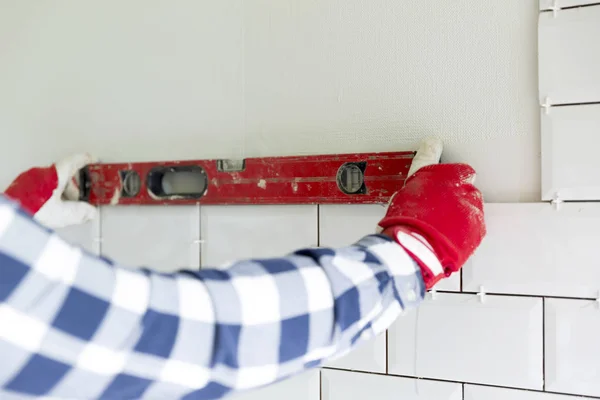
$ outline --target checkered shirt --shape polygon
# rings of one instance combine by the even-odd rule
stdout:
[[[279,258],[238,261],[225,269],[206,269],[168,274],[125,267],[69,244],[33,220],[16,205],[0,195],[0,398],[5,400],[38,398],[53,399],[215,399],[279,381],[343,355],[359,344],[385,331],[402,311],[418,305],[425,295],[420,269],[401,247],[385,236],[369,235],[353,245],[341,248],[306,248]]]

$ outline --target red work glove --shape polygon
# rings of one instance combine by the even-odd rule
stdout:
[[[71,225],[80,224],[96,217],[96,208],[87,203],[78,201],[79,192],[76,175],[81,168],[95,161],[89,154],[79,154],[67,158],[47,167],[36,167],[22,173],[16,178],[6,190],[4,194],[8,197],[16,201],[40,223],[52,229],[65,227]]]
[[[405,186],[394,195],[390,202],[386,215],[379,223],[380,232],[391,237],[403,247],[420,266],[426,288],[430,289],[440,280],[459,270],[479,245],[486,233],[484,219],[482,194],[473,186],[475,171],[467,164],[436,164],[422,167],[406,180]]]

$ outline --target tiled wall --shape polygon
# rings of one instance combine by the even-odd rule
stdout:
[[[234,397],[239,400],[334,400],[363,399],[374,395],[379,399],[467,399],[568,400],[570,394],[600,397],[600,306],[596,300],[600,286],[600,268],[595,261],[597,230],[600,225],[600,204],[565,204],[558,210],[546,203],[490,203],[485,206],[489,235],[461,273],[439,284],[435,293],[429,293],[421,307],[400,317],[388,332],[361,346],[344,358],[328,362],[327,366],[270,387]],[[125,207],[102,208],[100,220],[93,224],[61,232],[64,236],[102,254],[133,265],[145,264],[162,270],[172,270],[180,267],[217,266],[239,258],[278,256],[302,246],[344,246],[372,232],[386,209],[378,205],[323,205],[319,206],[136,207],[137,217]],[[271,239],[264,240],[258,230]]]
[[[564,201],[600,201],[600,186],[598,178],[600,167],[596,151],[600,126],[600,49],[597,39],[600,35],[600,1],[580,0],[541,0],[538,26],[539,58],[539,102],[541,106],[541,122],[542,200],[549,200],[558,198]]]

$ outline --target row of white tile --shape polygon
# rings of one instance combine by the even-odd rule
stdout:
[[[596,39],[600,34],[600,6],[598,0],[540,0],[540,6],[541,10],[549,10],[553,7],[558,7],[557,12],[540,12],[538,25],[539,89],[540,104],[548,103],[549,105],[600,102],[600,71],[597,67],[600,62],[600,49]],[[587,7],[576,7],[582,5],[591,5]],[[566,9],[559,9],[565,7],[574,7]]]
[[[549,391],[600,396],[600,348],[597,344],[597,334],[600,330],[600,308],[591,300],[557,299],[486,295],[483,302],[476,295],[443,293],[434,300],[429,298],[418,308],[399,318],[390,329],[387,336],[387,354],[385,334],[366,344],[342,359],[328,364],[336,368],[381,373],[386,373],[386,356],[389,374],[540,390],[544,388]],[[544,314],[542,301],[546,301]]]
[[[367,399],[390,400],[495,400],[573,400],[573,396],[523,390],[466,384],[463,391],[463,385],[459,383],[437,381],[334,370],[325,369],[320,371],[321,384],[319,387],[319,371],[311,371],[268,387],[233,396],[231,400],[273,400],[277,399],[300,400],[362,400]]]
[[[500,296],[486,296],[483,302],[477,297],[464,294],[442,294],[435,300],[427,300],[418,310],[400,318],[389,331],[389,373],[393,374],[539,390],[545,389],[549,391],[600,396],[600,347],[597,343],[597,334],[600,330],[600,310],[594,301],[567,299],[545,299],[526,297]]]
[[[597,178],[600,172],[600,165],[595,149],[598,141],[597,133],[600,128],[600,83],[600,48],[596,39],[600,34],[600,2],[596,0],[540,0],[540,11],[538,29],[539,101],[542,106],[541,119],[542,201],[557,198],[564,200],[600,200],[600,184]]]
[[[228,261],[248,257],[278,256],[305,246],[315,246],[320,239],[320,246],[343,246],[354,242],[362,236],[373,232],[385,209],[377,205],[322,205],[317,219],[317,206],[247,206],[111,207],[101,209],[101,221],[59,231],[64,237],[89,249],[130,265],[147,265],[160,269],[189,268],[196,269],[201,265],[216,266]],[[482,286],[487,293],[499,293],[582,298],[597,298],[600,288],[600,270],[597,266],[596,248],[600,235],[600,204],[594,203],[563,204],[558,211],[546,203],[495,204],[486,204],[486,219],[488,233],[482,244],[463,269],[463,292],[478,292]],[[437,290],[460,291],[460,275],[456,274],[437,285]],[[101,243],[94,242],[100,237]]]
[[[59,230],[60,234],[67,240],[81,245],[94,253],[106,256],[126,265],[145,266],[164,271],[171,271],[179,269],[197,269],[201,266],[218,266],[233,260],[254,257],[278,256],[302,247],[317,245],[318,229],[317,206],[226,206],[175,206],[146,206],[142,207],[120,206],[116,207],[101,207],[99,219],[83,225]]]
[[[68,241],[78,244],[92,253],[105,256],[125,265],[134,267],[145,266],[164,271],[179,269],[198,269],[200,265],[200,208],[196,206],[169,207],[165,206],[131,207],[100,207],[100,218],[82,225],[60,229],[59,234]]]
[[[600,235],[600,203],[581,203],[563,204],[558,210],[546,203],[487,203],[485,207],[487,234],[481,245],[462,270],[462,290],[466,292],[479,292],[482,286],[489,293],[586,298],[595,298],[600,295],[600,270],[596,262],[596,248]],[[337,246],[351,242],[355,238],[367,233],[383,214],[384,210],[381,206],[321,206],[321,246]],[[436,290],[460,291],[460,275],[454,275],[436,286]]]

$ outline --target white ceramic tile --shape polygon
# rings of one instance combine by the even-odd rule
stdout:
[[[386,333],[384,332],[371,340],[361,345],[351,352],[341,358],[327,362],[325,365],[331,367],[343,369],[381,373],[385,373],[386,369]]]
[[[483,284],[485,291],[491,293],[511,293],[573,297],[586,297],[595,298],[600,287],[600,269],[596,264],[600,221],[600,203],[580,203],[562,204],[557,212],[551,205],[542,203],[520,204],[486,204],[485,209],[488,234],[474,255],[463,269],[463,291],[478,292]]]
[[[377,224],[385,214],[386,207],[379,205],[320,205],[320,245],[325,247],[328,246],[334,247],[351,245],[367,234],[374,234]],[[460,274],[458,273],[448,278],[441,281],[436,285],[436,290],[460,291]]]
[[[376,375],[346,371],[322,370],[322,400],[362,400],[366,399],[393,400],[462,400],[462,391],[461,384],[456,383],[429,381],[398,377]]]
[[[388,372],[393,374],[433,378],[456,381],[497,385],[531,389],[542,389],[542,300],[537,298],[498,296],[486,295],[483,304],[476,295],[443,293],[434,300],[427,299],[417,310],[412,310],[395,322],[388,332]]]
[[[556,17],[550,12],[541,13],[539,17],[538,35],[539,73],[539,93],[541,105],[548,97],[551,104],[570,104],[600,101],[600,48],[597,42],[597,38],[600,34],[600,6],[592,6],[558,11]]]
[[[56,233],[63,239],[72,244],[77,245],[94,254],[100,254],[100,216],[99,218],[81,225],[77,225],[56,229]]]
[[[584,5],[596,4],[600,2],[597,0],[539,0],[539,6],[540,10],[550,10],[554,7],[563,8],[568,7],[572,7]]]
[[[355,243],[364,236],[375,233],[378,222],[384,217],[386,210],[386,205],[319,205],[320,219],[320,246],[327,247],[338,247],[351,245]]]
[[[310,370],[299,375],[266,387],[252,390],[244,393],[233,395],[228,399],[233,400],[320,400],[320,393],[319,370]]]
[[[600,200],[600,160],[597,155],[596,148],[600,142],[598,133],[600,129],[600,105],[583,105],[577,106],[553,107],[547,115],[543,110],[541,114],[542,182],[542,200],[551,200],[557,194],[562,200]],[[600,22],[600,12],[598,16]]]
[[[101,249],[103,255],[130,266],[145,266],[162,271],[170,271],[182,269],[198,269],[200,265],[200,246],[197,242],[200,236],[200,225],[199,208],[195,206],[108,206],[102,208],[102,240]]]
[[[547,393],[522,390],[472,385],[466,384],[464,390],[464,400],[578,400],[571,396]]]
[[[597,304],[593,301],[565,299],[546,299],[545,341],[546,351],[546,390],[551,391],[596,396],[600,396],[600,346],[599,342],[600,324],[600,310]]]
[[[279,257],[286,255],[293,251],[303,248],[317,246],[317,205],[285,205],[281,206],[267,205],[251,205],[247,206],[201,206],[201,227],[203,243],[202,266],[218,266],[236,260],[248,258]]]

